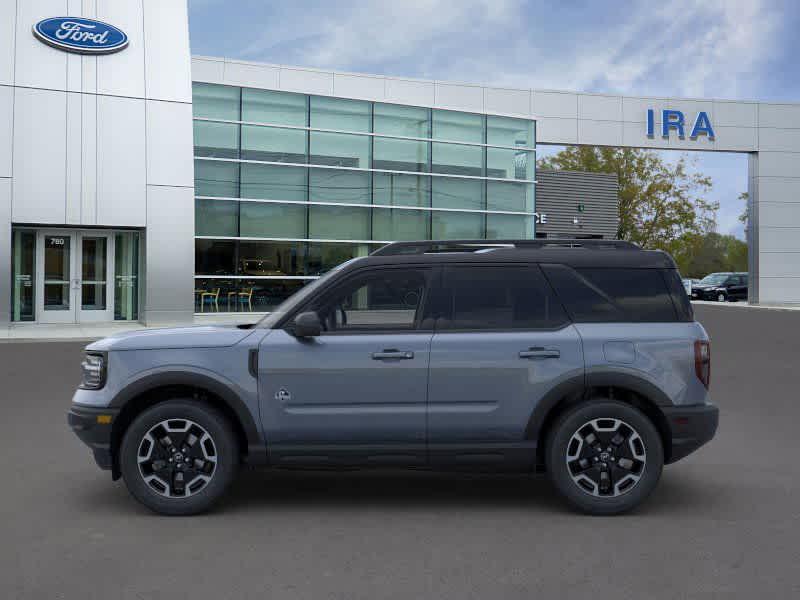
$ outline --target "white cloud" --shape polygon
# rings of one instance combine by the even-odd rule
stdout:
[[[499,85],[666,95],[752,97],[755,91],[741,86],[757,75],[761,64],[773,54],[781,22],[779,13],[765,0],[680,0],[665,5],[642,1],[610,24],[589,11],[578,20],[560,4],[531,3],[520,0],[417,0],[374,2],[359,0],[352,2],[279,4],[279,13],[255,40],[243,40],[242,58],[348,70],[366,70],[431,78],[481,82]]]

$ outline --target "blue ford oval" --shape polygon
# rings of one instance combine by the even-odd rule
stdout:
[[[43,20],[35,24],[33,28],[34,35],[43,42],[54,47],[65,51],[86,54],[106,54],[119,51],[128,46],[128,36],[120,29],[107,23],[92,19],[77,17],[51,17]]]

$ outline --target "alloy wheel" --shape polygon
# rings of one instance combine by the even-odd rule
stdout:
[[[212,437],[204,428],[194,421],[187,419],[168,419],[159,422],[148,430],[139,443],[137,453],[139,472],[144,481],[153,491],[167,498],[185,498],[198,493],[207,486],[215,474],[218,456],[216,446]]]
[[[593,496],[607,498],[617,497],[629,492],[635,487],[644,474],[647,459],[645,446],[642,438],[634,428],[624,421],[613,418],[600,418],[588,421],[573,433],[567,446],[566,461],[568,472],[573,482],[584,492]]]

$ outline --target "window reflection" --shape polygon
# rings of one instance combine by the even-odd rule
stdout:
[[[304,267],[306,252],[306,244],[302,242],[265,242],[241,241],[239,249],[239,263],[238,274],[256,276],[277,276],[282,275],[299,276],[304,275]]]
[[[300,126],[307,126],[307,95],[267,90],[244,88],[242,92],[242,121]]]
[[[239,124],[198,121],[194,121],[194,150],[196,156],[223,158],[239,158]]]
[[[193,113],[195,117],[209,118],[239,121],[240,92],[241,88],[203,83],[193,83],[192,87]]]
[[[310,243],[308,250],[307,270],[309,275],[317,276],[323,274],[342,263],[353,258],[360,256],[366,256],[373,250],[380,246],[378,245],[357,244],[339,243]]]

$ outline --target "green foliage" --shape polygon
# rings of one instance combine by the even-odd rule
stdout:
[[[718,204],[707,201],[703,196],[712,188],[711,178],[697,173],[690,173],[687,167],[687,155],[683,155],[674,163],[665,162],[658,153],[650,150],[627,148],[577,146],[567,148],[555,155],[539,161],[539,168],[612,173],[617,174],[620,188],[619,207],[620,222],[618,232],[618,239],[633,241],[643,247],[671,251],[679,240],[684,240],[689,236],[701,236],[713,231]]]
[[[681,274],[686,277],[701,278],[710,273],[722,271],[748,271],[748,252],[746,243],[731,235],[724,235],[714,232],[701,235],[688,235],[681,239],[676,241],[671,252],[677,263]]]
[[[745,228],[747,228],[749,220],[749,209],[750,211],[749,202],[749,196],[748,192],[742,192],[738,197],[739,200],[744,201],[745,205],[743,211],[739,217],[739,221],[745,225]]]

